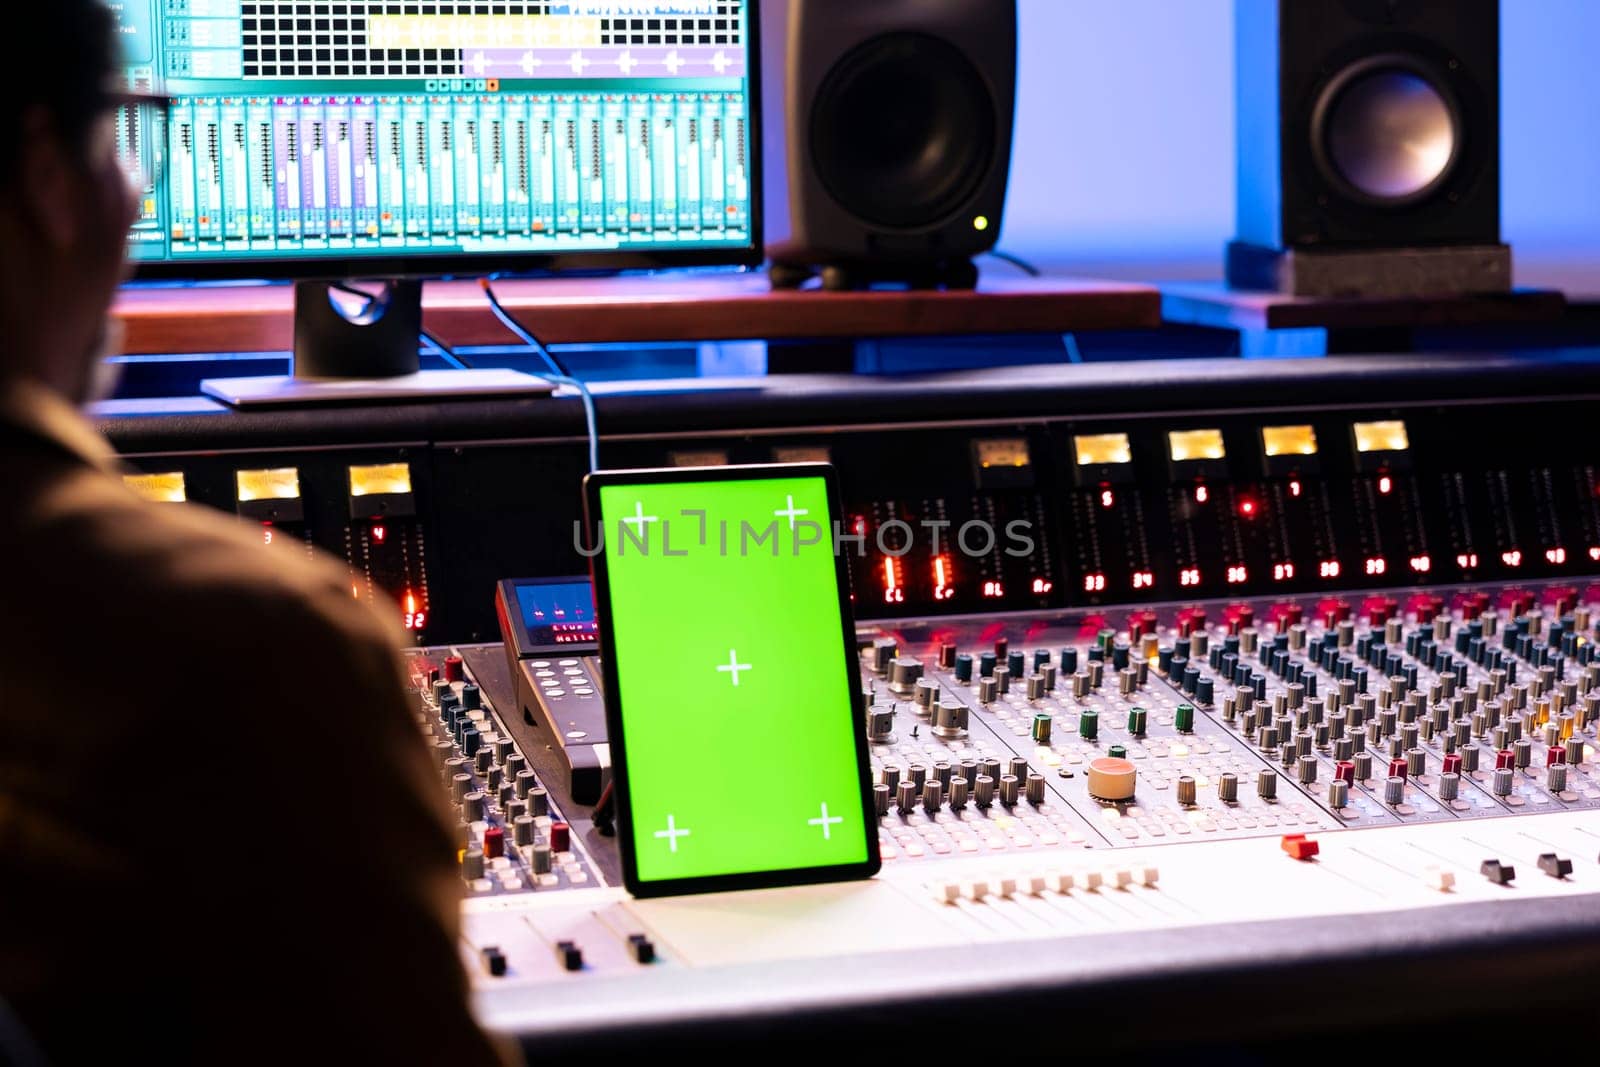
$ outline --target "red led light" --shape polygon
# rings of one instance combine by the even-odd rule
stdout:
[[[1257,511],[1257,506],[1254,500],[1249,498],[1243,498],[1239,503],[1238,508],[1240,515],[1247,519],[1253,519]]]
[[[1288,488],[1291,496],[1298,497],[1302,494],[1302,486],[1300,480],[1291,480],[1288,484]]]
[[[1428,573],[1431,569],[1431,557],[1427,555],[1418,555],[1410,558],[1409,563],[1410,568],[1413,572],[1420,573]]]
[[[1248,582],[1248,577],[1247,568],[1243,565],[1232,565],[1227,568],[1226,575],[1226,579],[1229,584],[1242,584]]]
[[[1391,477],[1385,474],[1379,477],[1377,483],[1378,492],[1382,495],[1388,495],[1391,491],[1393,487]]]
[[[1106,579],[1104,573],[1091,573],[1084,576],[1083,584],[1085,593],[1094,593],[1103,592],[1106,587]]]
[[[883,564],[884,601],[891,604],[904,603],[904,594],[901,584],[898,561],[892,557],[884,557]]]
[[[1275,581],[1283,581],[1292,580],[1295,575],[1295,568],[1293,563],[1279,563],[1274,565],[1273,576]]]
[[[265,546],[273,544],[275,537],[275,532],[269,523],[263,526],[263,538]]]
[[[1194,492],[1194,499],[1197,504],[1204,504],[1208,502],[1209,498],[1209,492],[1207,487],[1203,484],[1196,486]]]
[[[1560,565],[1566,563],[1566,551],[1561,546],[1545,550],[1545,558],[1547,562],[1553,565]]]
[[[1522,555],[1520,550],[1513,549],[1501,553],[1501,558],[1504,565],[1513,568],[1520,567],[1522,560]]]
[[[1465,569],[1475,569],[1478,565],[1478,557],[1476,553],[1462,553],[1457,555],[1456,560],[1460,568]]]
[[[1319,562],[1319,577],[1325,579],[1331,579],[1339,577],[1341,569],[1340,563],[1336,560],[1328,560]]]
[[[985,598],[996,599],[1004,597],[1003,584],[997,581],[986,581],[982,588],[982,594]]]
[[[1200,585],[1201,581],[1200,569],[1191,567],[1180,570],[1180,585],[1186,587],[1191,587]]]
[[[946,556],[935,556],[933,569],[934,585],[934,600],[939,601],[950,599],[956,594],[950,583],[950,568]]]
[[[379,524],[374,524],[371,531],[373,539],[379,543],[385,542],[387,533],[385,525]]]
[[[1146,589],[1153,588],[1154,582],[1153,572],[1145,570],[1134,572],[1132,576],[1132,584],[1134,589]]]
[[[1112,509],[1115,505],[1115,496],[1113,491],[1108,487],[1102,487],[1100,493],[1100,502],[1103,509]]]
[[[1032,586],[1032,593],[1040,595],[1050,593],[1053,589],[1053,583],[1043,578],[1034,578]]]
[[[1381,557],[1373,557],[1365,559],[1365,573],[1369,576],[1379,576],[1385,574],[1386,570],[1386,560]]]

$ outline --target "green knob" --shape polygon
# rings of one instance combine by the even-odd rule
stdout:
[[[1126,747],[1120,744],[1114,744],[1108,747],[1108,756],[1115,758],[1126,758]]]
[[[1176,710],[1175,721],[1175,729],[1181,733],[1193,733],[1195,708],[1190,704],[1185,703],[1179,705]]]
[[[1140,737],[1145,736],[1147,729],[1147,710],[1140,707],[1135,707],[1130,710],[1127,723],[1127,729],[1131,736]]]
[[[1081,737],[1088,740],[1096,739],[1098,732],[1098,713],[1093,710],[1086,710],[1080,715],[1079,726],[1079,732]]]
[[[1103,650],[1110,650],[1114,639],[1116,635],[1116,630],[1109,628],[1100,630],[1096,638],[1096,646]]]
[[[1050,714],[1040,712],[1034,716],[1032,727],[1032,737],[1038,744],[1048,744],[1051,738],[1052,724],[1052,718]]]

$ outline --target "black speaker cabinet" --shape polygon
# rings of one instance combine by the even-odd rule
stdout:
[[[1228,249],[1228,279],[1235,286],[1319,296],[1392,296],[1505,291],[1510,285],[1510,254],[1499,235],[1499,0],[1236,0],[1238,238]]]
[[[1014,0],[762,0],[766,180],[766,222],[774,285],[798,285],[820,269],[828,287],[847,287],[878,280],[910,281],[914,284],[970,286],[977,279],[972,257],[992,248],[1000,230],[1010,161],[1015,89],[1017,19]]]

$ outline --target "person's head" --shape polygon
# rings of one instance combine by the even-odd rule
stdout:
[[[88,394],[98,358],[106,348],[108,310],[125,270],[125,238],[133,220],[134,198],[116,156],[114,78],[120,66],[116,22],[101,0],[31,0],[10,5],[5,18],[10,78],[0,101],[0,379],[20,376],[37,379],[79,400]]]

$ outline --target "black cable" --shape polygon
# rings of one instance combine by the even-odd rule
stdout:
[[[1011,264],[1021,270],[1030,277],[1041,277],[1042,273],[1038,268],[1028,261],[1016,255],[994,248],[985,254]]]

